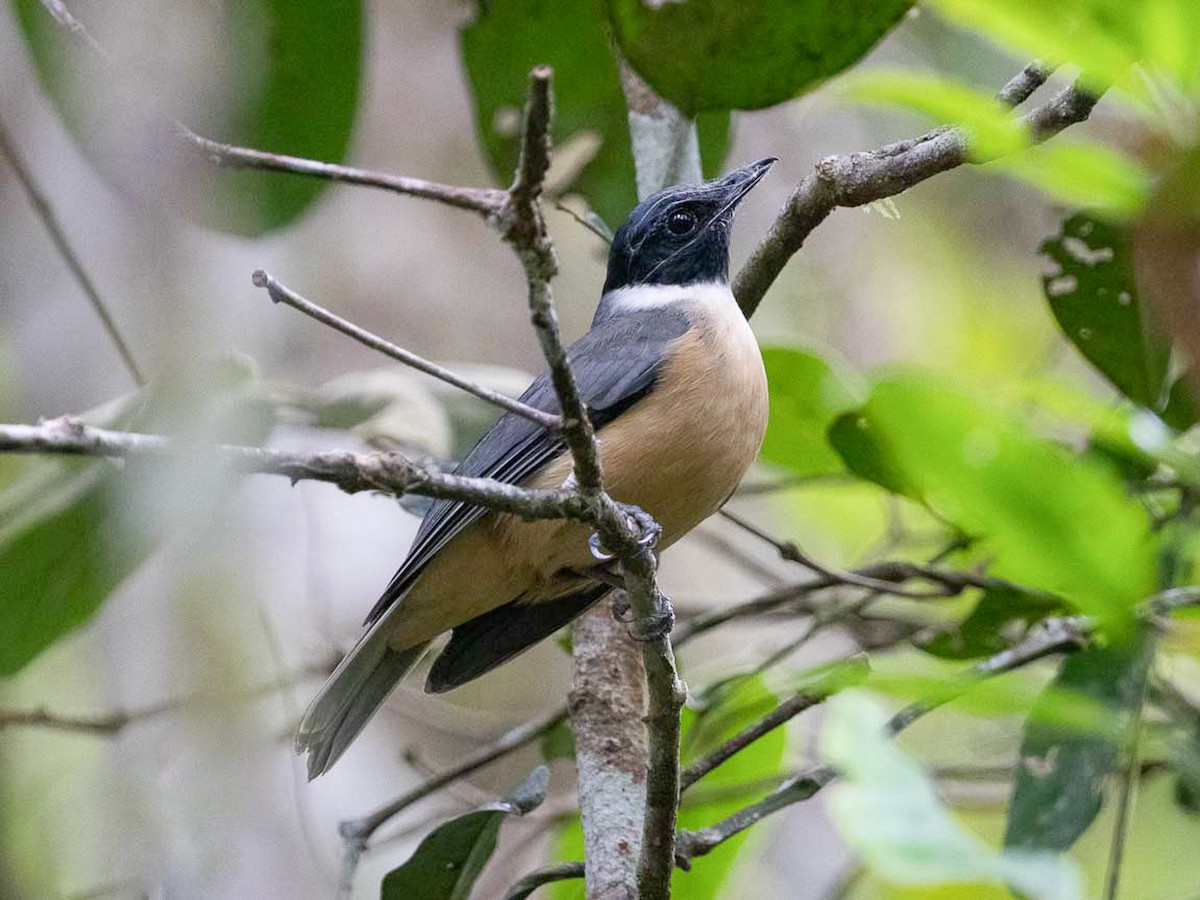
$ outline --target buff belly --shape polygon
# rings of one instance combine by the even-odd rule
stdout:
[[[689,331],[673,343],[653,391],[600,431],[598,438],[606,488],[615,499],[646,509],[664,529],[656,549],[665,549],[717,510],[733,491],[756,456],[765,433],[768,409],[766,380],[757,344],[741,313],[729,303],[731,310],[699,310]],[[588,548],[589,527],[567,521],[524,521],[510,515],[489,514],[462,531],[429,563],[389,621],[393,649],[413,647],[514,599],[534,603],[566,595],[585,582],[577,573],[596,564]],[[565,453],[526,483],[529,487],[559,487],[571,474],[571,461]]]

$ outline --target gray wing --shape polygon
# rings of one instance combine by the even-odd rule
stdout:
[[[660,307],[603,319],[566,351],[594,427],[598,430],[652,390],[669,342],[686,332],[689,322],[684,309]],[[515,484],[533,475],[565,449],[557,434],[517,414],[509,413],[497,420],[456,468],[454,474],[491,478]],[[488,512],[484,508],[456,501],[438,500],[425,515],[409,554],[368,616],[365,624],[372,624],[403,595],[422,569],[455,535]],[[524,403],[547,412],[560,412],[548,371],[541,374],[520,398]]]

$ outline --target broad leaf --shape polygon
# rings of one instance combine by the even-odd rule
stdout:
[[[452,819],[439,826],[423,840],[408,861],[385,876],[382,883],[381,900],[468,900],[473,886],[494,852],[500,827],[508,816],[521,816],[541,805],[549,785],[549,770],[543,765],[533,770],[526,780],[504,799]]]
[[[1043,277],[1043,286],[1049,306],[1065,335],[1121,392],[1135,402],[1161,414],[1167,407],[1172,387],[1169,377],[1171,349],[1169,340],[1155,324],[1139,296],[1133,273],[1131,240],[1126,229],[1085,213],[1077,213],[1066,220],[1060,233],[1042,243],[1040,251],[1055,263],[1055,271]]]
[[[842,0],[763,0],[751,4],[740,0],[702,0],[652,4],[637,0],[608,0],[610,16],[620,48],[640,74],[662,95],[686,111],[762,108],[786,101],[846,69],[866,54],[912,5],[912,0]]]
[[[822,744],[825,757],[843,773],[843,782],[830,787],[829,810],[842,835],[873,871],[894,884],[927,887],[938,885],[1006,885],[1032,900],[1083,900],[1082,876],[1068,858],[1045,853],[1012,851],[998,852],[961,827],[939,800],[933,782],[920,766],[886,736],[886,713],[874,700],[855,691],[831,699]]]
[[[234,482],[232,478],[215,470],[199,458],[153,462],[129,462],[119,466],[107,461],[39,460],[0,495],[0,626],[0,676],[14,674],[49,646],[90,619],[119,584],[135,570],[158,543],[165,532],[189,519],[205,516]],[[274,422],[271,411],[250,392],[249,375],[243,369],[222,364],[199,375],[152,384],[142,396],[102,415],[89,417],[92,423],[138,431],[185,433],[208,440],[256,443],[264,438]]]
[[[576,176],[563,183],[564,173],[556,164],[549,173],[556,191],[577,190],[611,227],[619,224],[637,202],[625,101],[601,3],[596,0],[561,0],[552,4],[538,0],[490,0],[478,3],[477,18],[462,31],[462,53],[474,100],[477,132],[499,183],[510,184],[519,154],[519,129],[529,70],[542,63],[555,68],[555,141],[561,152],[571,146],[575,164],[586,162]],[[719,173],[728,147],[729,115],[722,113],[702,117],[698,122],[702,160],[708,177]]]
[[[191,7],[187,14],[171,5],[95,4],[71,10],[87,19],[82,23],[109,54],[109,62],[57,22],[38,0],[15,0],[19,17],[42,82],[84,154],[106,178],[140,200],[170,207],[205,225],[244,235],[259,234],[288,224],[308,208],[329,182],[305,176],[218,169],[174,134],[173,118],[216,140],[284,154],[337,162],[346,154],[357,107],[362,45],[361,0],[253,0]],[[195,58],[169,51],[185,39]]]
[[[920,496],[915,487],[907,482],[903,473],[888,457],[886,448],[882,445],[873,425],[860,409],[839,415],[830,425],[827,435],[828,442],[850,472],[865,480],[873,482],[889,491],[919,500]]]
[[[1153,638],[1143,634],[1138,640],[1122,644],[1087,649],[1066,658],[1059,673],[1031,713],[1026,724],[1009,811],[1005,843],[1009,847],[1065,851],[1080,837],[1100,812],[1106,778],[1116,771],[1120,759],[1119,736],[1107,728],[1091,731],[1062,722],[1055,709],[1079,697],[1113,711],[1118,722],[1142,702],[1153,645]]]
[[[1069,452],[1034,433],[1029,426],[979,396],[954,389],[930,375],[888,376],[877,383],[861,413],[888,461],[933,509],[968,534],[982,538],[995,557],[996,574],[1062,596],[1079,611],[1096,616],[1103,625],[1122,630],[1132,622],[1135,605],[1154,591],[1156,582],[1156,541],[1146,509],[1126,495],[1122,484],[1108,467]]]
[[[815,476],[841,471],[843,467],[840,457],[830,445],[828,430],[837,417],[860,404],[865,392],[844,373],[837,371],[824,359],[806,350],[778,347],[762,349],[770,389],[770,421],[761,452],[763,460],[783,466],[799,476]]]

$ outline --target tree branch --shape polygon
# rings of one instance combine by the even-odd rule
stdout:
[[[88,299],[134,382],[140,386],[145,383],[145,379],[115,321],[94,283],[71,246],[65,231],[2,122],[0,122],[0,151],[7,159],[35,211],[41,220],[56,249],[82,291]]]
[[[318,178],[348,184],[377,188],[408,196],[437,201],[450,206],[479,213],[490,221],[502,213],[507,200],[506,191],[492,188],[475,188],[442,184],[417,178],[394,175],[347,166],[273,153],[227,144],[199,135],[180,123],[174,125],[181,140],[218,167],[270,171]]]
[[[525,900],[538,888],[546,884],[564,880],[583,878],[585,874],[584,862],[566,862],[540,868],[527,874],[513,884],[504,896],[504,900]]]
[[[300,453],[264,448],[214,444],[205,449],[229,469],[248,474],[267,474],[287,477],[294,482],[312,480],[333,484],[346,492],[377,491],[399,496],[407,493],[465,502],[531,519],[570,519],[595,525],[605,520],[597,504],[573,491],[558,489],[526,489],[488,478],[474,478],[445,473],[410,460],[397,453],[355,454],[343,451]],[[59,418],[36,425],[0,424],[0,453],[38,453],[128,459],[165,459],[196,448],[164,436],[112,431],[90,426],[69,418]]]
[[[256,270],[251,277],[255,286],[266,289],[273,302],[287,305],[349,337],[393,359],[463,390],[498,407],[522,416],[546,428],[559,428],[561,417],[535,408],[498,392],[477,384],[382,338],[308,300],[281,283],[264,270]]]
[[[889,734],[898,734],[926,714],[960,696],[983,679],[1019,668],[1053,654],[1078,650],[1090,640],[1091,624],[1082,617],[1046,619],[1034,627],[1024,639],[1016,645],[975,665],[961,681],[948,685],[945,692],[936,697],[912,703],[894,715],[888,725]],[[711,826],[695,831],[685,831],[678,834],[676,855],[679,866],[687,870],[695,857],[705,855],[727,840],[777,811],[810,798],[838,776],[837,769],[822,763],[794,776],[766,797]]]
[[[941,127],[915,139],[897,142],[873,151],[826,157],[817,164],[815,171],[796,187],[768,232],[734,280],[733,291],[747,317],[751,316],[787,262],[803,245],[809,234],[838,207],[856,207],[901,193],[931,177],[969,162],[968,132],[958,127]],[[1040,143],[1071,125],[1087,119],[1099,98],[1075,83],[1020,120],[1033,143]],[[1025,100],[1046,79],[1046,70],[1037,62],[1029,64],[996,95],[1003,104],[1015,105]]]

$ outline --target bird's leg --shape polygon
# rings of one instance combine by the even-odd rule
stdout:
[[[643,548],[653,547],[661,534],[662,528],[650,514],[635,505],[614,501],[619,509],[628,518],[628,524],[638,532],[637,545]],[[610,551],[604,546],[601,536],[594,531],[588,538],[589,549],[593,557],[602,563],[608,563],[616,558],[616,554]]]

